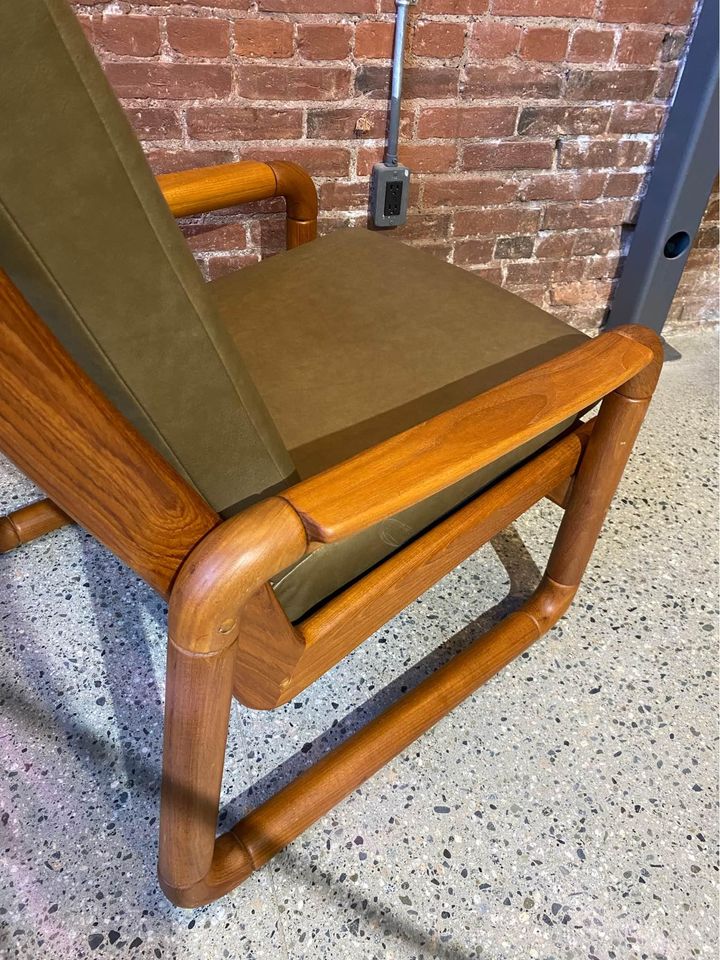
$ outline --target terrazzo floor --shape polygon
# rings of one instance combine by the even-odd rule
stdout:
[[[666,366],[661,387],[576,603],[560,625],[236,891],[216,904],[192,912],[175,909],[159,894],[155,874],[164,663],[164,606],[148,588],[88,536],[75,529],[61,530],[0,560],[0,955],[7,958],[259,958],[519,960],[717,958],[717,516],[716,507],[717,341],[706,331],[669,338],[683,358]],[[518,603],[532,589],[547,556],[560,510],[545,501],[432,589],[296,701],[270,715],[237,708],[232,718],[223,820],[236,818]],[[10,510],[31,499],[33,488],[10,464],[0,464],[0,506]]]

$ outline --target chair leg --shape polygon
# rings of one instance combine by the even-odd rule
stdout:
[[[640,375],[604,400],[594,429],[571,488],[558,534],[541,584],[525,605],[473,644],[218,838],[214,837],[231,694],[235,642],[215,653],[187,653],[171,643],[161,830],[160,883],[167,896],[178,906],[193,907],[208,903],[230,891],[360,785],[554,625],[571,604],[645,414],[654,385],[653,377]]]
[[[42,499],[0,518],[0,553],[6,553],[21,545],[62,527],[75,522],[49,499]]]

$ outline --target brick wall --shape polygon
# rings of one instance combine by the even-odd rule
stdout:
[[[695,0],[422,0],[412,9],[405,75],[405,103],[400,157],[414,172],[408,224],[396,234],[497,282],[585,328],[596,327],[606,312],[643,189],[694,13]],[[89,0],[74,5],[158,172],[243,158],[289,158],[304,164],[319,185],[322,230],[367,224],[368,171],[382,154],[394,12],[393,0],[213,0],[173,4],[160,0],[136,2]],[[217,214],[184,224],[190,243],[208,276],[216,276],[276,251],[282,245],[282,217],[276,200],[247,211]],[[714,254],[711,222],[701,235],[694,278],[674,306],[674,316],[685,324],[708,319],[707,300]]]

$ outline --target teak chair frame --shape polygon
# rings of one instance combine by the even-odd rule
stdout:
[[[0,541],[7,549],[71,520],[79,522],[169,600],[168,653],[158,879],[173,903],[194,908],[230,891],[553,626],[571,604],[649,404],[663,362],[657,335],[641,326],[613,330],[249,508],[224,522],[132,427],[79,368],[5,275],[0,271],[0,377],[0,444],[3,451],[52,498],[18,512],[0,525]],[[436,581],[543,497],[552,497],[565,511],[541,584],[525,604],[218,838],[215,832],[232,695],[253,709],[270,709],[293,698]],[[602,400],[597,418],[567,430],[560,438],[295,624],[289,622],[268,584],[271,577],[303,557],[310,548],[346,538],[450,485]],[[183,215],[280,194],[287,198],[289,247],[314,238],[318,203],[311,179],[294,164],[244,162],[157,178],[173,213]]]

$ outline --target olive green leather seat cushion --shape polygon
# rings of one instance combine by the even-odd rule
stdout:
[[[587,338],[556,318],[508,292],[420,250],[378,233],[360,229],[344,230],[211,283],[210,292],[302,478],[309,476],[582,343]],[[296,619],[548,442],[565,427],[561,426],[441,493],[342,543],[320,547],[273,581],[275,591],[291,619]]]

